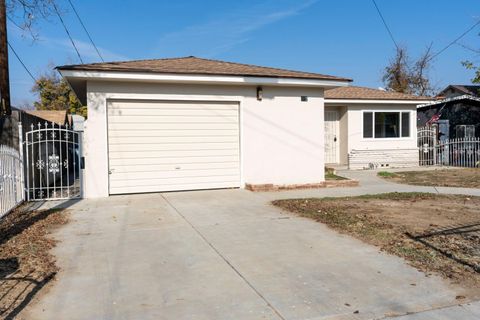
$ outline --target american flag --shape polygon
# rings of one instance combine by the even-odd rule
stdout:
[[[440,110],[433,115],[426,123],[426,125],[432,125],[434,123],[438,122],[442,114],[442,112],[446,104],[444,104],[440,109]]]

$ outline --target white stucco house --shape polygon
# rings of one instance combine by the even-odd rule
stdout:
[[[85,125],[84,148],[85,163],[84,194],[86,198],[103,197],[116,194],[222,188],[239,188],[260,185],[303,186],[321,186],[324,181],[324,164],[348,164],[355,168],[378,162],[380,154],[381,159],[405,157],[405,161],[389,160],[389,165],[407,163],[412,166],[418,159],[415,138],[415,105],[424,102],[414,97],[355,97],[351,90],[331,95],[349,84],[351,79],[313,73],[293,71],[190,57],[63,66],[57,68],[70,85],[82,103],[88,106],[88,119]]]

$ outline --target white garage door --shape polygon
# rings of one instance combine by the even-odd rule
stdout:
[[[185,190],[240,187],[239,112],[237,103],[191,102],[173,102],[119,101],[108,103],[109,185],[110,194],[114,194]]]

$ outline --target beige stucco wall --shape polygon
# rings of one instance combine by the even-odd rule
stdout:
[[[236,86],[163,84],[132,82],[108,82],[88,81],[87,86],[87,102],[89,118],[85,130],[85,155],[86,159],[85,194],[87,198],[108,196],[107,114],[106,110],[107,100],[112,99],[227,101],[239,102],[240,114],[242,184],[298,184],[317,183],[324,180],[324,101],[322,88],[276,87],[263,87],[263,101],[256,100],[256,86]],[[308,102],[301,102],[300,96],[309,96]]]

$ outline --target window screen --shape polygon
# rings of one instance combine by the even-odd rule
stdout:
[[[401,121],[402,125],[402,137],[410,137],[410,113],[408,112],[402,112],[402,117]]]
[[[373,138],[373,112],[364,112],[363,117],[363,137],[366,138]]]

